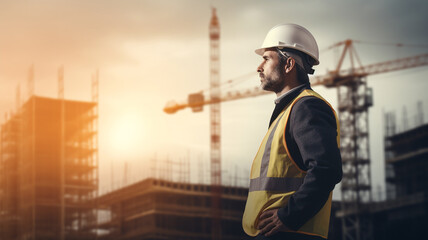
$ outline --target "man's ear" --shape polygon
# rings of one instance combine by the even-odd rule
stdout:
[[[288,59],[287,57],[285,68],[285,72],[288,73],[295,67],[295,62],[294,58],[290,57]]]

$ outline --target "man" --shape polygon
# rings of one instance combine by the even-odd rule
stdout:
[[[332,195],[332,191],[336,183],[340,182],[342,175],[341,158],[339,148],[339,126],[336,114],[328,102],[310,88],[308,74],[313,74],[312,66],[319,64],[317,43],[311,33],[303,27],[293,24],[284,24],[276,26],[269,31],[261,48],[256,50],[257,54],[262,55],[263,61],[257,69],[261,79],[261,87],[265,90],[277,93],[276,105],[271,118],[268,131],[256,155],[251,168],[249,193],[243,219],[243,227],[245,232],[256,239],[326,239],[328,234]]]

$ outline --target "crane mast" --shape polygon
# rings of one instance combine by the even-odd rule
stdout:
[[[343,177],[341,183],[341,204],[342,236],[342,240],[368,240],[372,239],[372,221],[368,207],[371,202],[371,188],[370,159],[368,116],[368,109],[373,105],[372,89],[367,87],[367,81],[365,73],[355,74],[354,57],[359,63],[361,69],[362,67],[351,40],[347,40],[342,43],[344,47],[341,57],[334,72],[335,73],[339,72],[347,52],[349,56],[351,64],[350,72],[346,75],[332,74],[331,83],[324,86],[337,88],[338,110],[338,114],[340,129],[340,145],[342,160]]]
[[[221,110],[220,99],[221,95],[220,88],[220,53],[219,49],[220,27],[215,8],[212,8],[212,16],[209,27],[210,43],[210,98],[212,102],[210,106],[210,144],[211,176],[212,212],[212,240],[221,240],[221,177]]]

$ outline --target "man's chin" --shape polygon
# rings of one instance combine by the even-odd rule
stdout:
[[[265,82],[261,80],[260,83],[259,87],[264,90],[265,90],[266,86],[266,83]]]
[[[266,91],[271,91],[269,87],[270,86],[268,86],[265,84],[261,83],[260,86],[260,88]]]

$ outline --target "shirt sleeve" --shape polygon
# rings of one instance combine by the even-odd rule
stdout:
[[[291,156],[301,168],[307,172],[302,185],[290,198],[288,204],[278,210],[278,217],[287,227],[293,230],[297,230],[318,212],[329,198],[329,194],[333,190],[336,183],[340,182],[342,175],[342,166],[340,153],[337,143],[337,129],[335,116],[331,108],[321,99],[314,97],[305,97],[297,101],[290,114],[289,130],[286,130],[287,145],[289,148]]]

